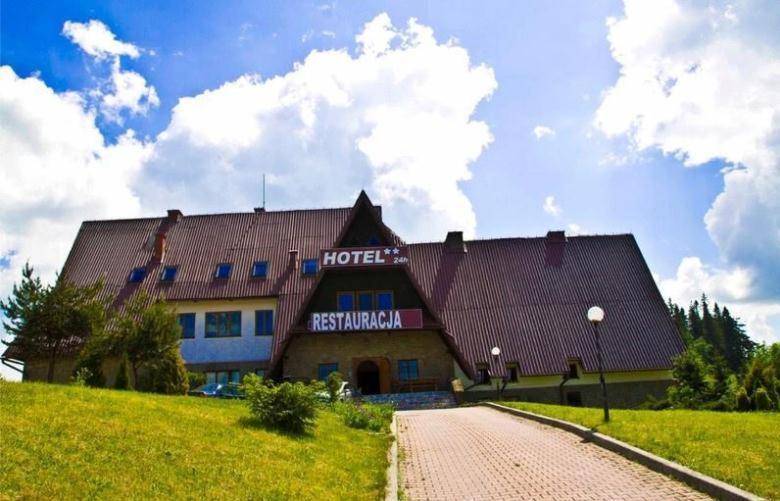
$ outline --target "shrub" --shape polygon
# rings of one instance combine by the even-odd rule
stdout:
[[[187,375],[190,389],[193,389],[206,384],[207,379],[205,373],[188,371]]]
[[[331,403],[340,400],[341,396],[339,393],[341,386],[343,382],[343,377],[339,372],[335,371],[329,374],[326,381],[327,389]]]
[[[248,374],[244,379],[243,385],[251,414],[263,425],[272,428],[294,433],[305,433],[313,426],[316,413],[316,403],[315,392],[313,388],[302,383],[291,383],[287,382],[274,386],[271,382],[265,383],[255,374]]]
[[[671,405],[668,399],[658,399],[651,395],[647,395],[647,399],[636,408],[643,410],[659,410],[668,409]]]
[[[129,366],[126,354],[123,354],[121,361],[119,365],[114,385],[115,389],[125,390],[130,389],[130,379]]]
[[[95,342],[88,342],[79,355],[74,372],[74,380],[80,372],[81,373],[84,385],[92,387],[105,387],[106,381],[102,368],[103,362],[103,356],[98,349],[93,349]]]
[[[81,367],[75,371],[74,375],[72,378],[72,383],[77,386],[87,387],[87,381],[92,377],[91,371],[85,367]]]
[[[738,411],[747,411],[751,410],[751,404],[750,399],[744,387],[742,387],[737,391],[736,402],[736,407]]]
[[[337,413],[341,416],[344,423],[350,427],[360,429],[368,429],[372,431],[389,431],[389,426],[392,420],[394,409],[392,405],[388,404],[357,404],[351,401],[338,402],[333,406]]]
[[[773,408],[773,404],[766,389],[763,387],[759,387],[754,394],[754,403],[757,410],[764,411],[769,410]]]
[[[189,388],[187,373],[183,360],[179,353],[178,346],[157,358],[149,361],[141,366],[137,389],[141,391],[152,392],[166,394],[186,394]]]

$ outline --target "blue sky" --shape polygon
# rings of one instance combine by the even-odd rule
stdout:
[[[28,258],[49,276],[61,266],[79,220],[156,213],[174,202],[187,213],[252,209],[254,186],[237,197],[197,202],[209,189],[192,179],[208,177],[243,186],[269,171],[269,209],[352,204],[354,193],[365,187],[376,202],[397,206],[396,230],[416,240],[440,239],[460,221],[476,237],[543,235],[548,229],[565,229],[570,233],[634,233],[664,293],[684,303],[704,289],[742,314],[758,339],[780,338],[780,290],[760,277],[780,277],[778,205],[771,200],[778,182],[777,144],[763,138],[780,137],[779,100],[769,85],[752,82],[758,103],[745,103],[733,87],[749,84],[720,74],[719,58],[747,74],[760,65],[768,83],[776,76],[778,35],[766,28],[778,19],[777,4],[698,2],[678,4],[670,0],[642,7],[617,1],[569,2],[252,2],[196,2],[185,8],[178,2],[16,2],[2,0],[0,63],[14,72],[4,76],[20,90],[0,105],[3,141],[24,141],[23,129],[44,113],[28,103],[79,92],[83,116],[100,134],[94,145],[102,173],[117,171],[110,198],[74,203],[54,187],[34,204],[15,204],[12,221],[0,219],[0,270],[4,295],[18,276],[17,266]],[[444,132],[429,141],[442,152],[463,143],[463,151],[447,156],[427,174],[419,174],[439,157],[415,144],[403,155],[408,139],[393,138],[393,128],[371,144],[360,143],[382,119],[368,113],[347,113],[318,94],[312,100],[316,121],[347,127],[347,149],[333,146],[345,137],[310,126],[306,147],[287,154],[284,146],[261,145],[261,136],[250,134],[236,145],[216,131],[192,123],[209,116],[204,93],[249,75],[260,75],[244,84],[247,94],[209,93],[227,119],[240,96],[262,96],[270,92],[267,79],[276,76],[304,88],[310,52],[346,49],[349,61],[325,54],[322,66],[344,64],[351,105],[375,111],[385,91],[409,125],[438,116],[413,114],[423,101],[401,102],[417,90],[403,88],[404,65],[416,67],[413,81],[428,81],[442,101],[435,106],[446,117],[458,116],[450,138]],[[140,50],[138,57],[105,53],[100,60],[64,32],[65,22],[83,23],[98,20],[120,40]],[[355,62],[368,50],[355,40],[384,12],[393,26],[377,24],[371,36],[394,32],[395,40],[379,54],[382,69],[394,82],[364,81],[373,66]],[[108,107],[112,74],[142,76],[142,90],[153,88],[157,99]],[[292,127],[283,116],[254,107],[251,114],[236,118],[262,127]],[[311,191],[293,189],[293,182],[340,177],[343,185]],[[58,169],[61,188],[80,176],[78,162],[66,169],[47,159],[40,169]],[[469,65],[436,66],[454,46],[466,52]],[[406,31],[408,19],[433,30],[433,42]],[[740,123],[744,116],[767,117],[736,132],[712,123]],[[57,240],[45,254],[32,249],[43,231]],[[752,247],[728,235],[768,233]],[[428,230],[411,223],[429,210],[436,214]],[[338,72],[321,71],[310,78],[341,79]],[[439,57],[417,49],[427,44],[439,49]],[[713,205],[729,179],[730,186],[719,207]],[[452,77],[449,82],[425,73],[425,69]],[[193,97],[188,107],[173,108],[185,97]],[[750,176],[771,180],[763,189]],[[705,98],[713,87],[717,105]],[[658,58],[673,62],[654,68]],[[756,20],[756,10],[772,14]],[[306,106],[294,104],[303,118]],[[113,183],[97,173],[98,183]],[[655,74],[648,84],[640,75]],[[437,175],[446,189],[435,186]],[[127,165],[116,167],[120,155]]]

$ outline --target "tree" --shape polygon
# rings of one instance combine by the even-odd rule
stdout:
[[[116,354],[125,353],[133,376],[133,386],[137,389],[167,393],[185,393],[188,388],[188,379],[179,350],[181,331],[175,312],[161,297],[151,299],[146,293],[142,292],[131,297],[124,305],[112,333],[112,352]],[[143,380],[138,375],[142,368],[146,371]]]
[[[736,319],[731,316],[728,308],[724,307],[721,316],[721,323],[724,336],[725,350],[724,355],[730,368],[736,372],[740,371],[755,349],[757,344],[749,338],[744,329],[744,325]]]
[[[56,363],[62,354],[84,344],[91,335],[104,329],[106,322],[106,313],[110,298],[101,298],[103,289],[102,280],[87,286],[78,286],[60,276],[53,285],[43,285],[39,277],[35,277],[33,268],[28,263],[23,267],[21,283],[13,287],[11,296],[5,301],[0,301],[0,308],[7,319],[3,324],[6,330],[13,338],[12,342],[23,355],[26,360],[43,359],[48,362],[47,381],[52,383]]]
[[[688,311],[688,330],[694,340],[702,337],[703,333],[703,326],[701,318],[699,314],[699,305],[697,301],[693,301],[690,305]]]
[[[691,343],[692,339],[689,329],[687,316],[685,310],[674,303],[669,297],[667,305],[670,314],[686,346]]]

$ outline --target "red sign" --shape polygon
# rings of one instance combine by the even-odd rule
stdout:
[[[350,331],[384,330],[417,329],[422,328],[422,309],[404,309],[398,310],[351,311],[341,312],[312,312],[308,327],[310,331],[319,332]]]
[[[346,248],[326,249],[320,250],[320,268],[358,267],[367,266],[403,265],[409,262],[407,246],[387,246],[385,247]]]

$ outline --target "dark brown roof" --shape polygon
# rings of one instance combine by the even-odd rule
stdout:
[[[670,359],[684,348],[634,238],[630,235],[575,237],[565,239],[561,233],[551,233],[553,238],[524,238],[466,241],[466,253],[446,252],[443,243],[410,244],[410,271],[422,294],[443,322],[458,359],[465,360],[467,374],[479,363],[493,364],[489,351],[496,344],[503,350],[498,364],[517,363],[522,375],[559,374],[567,369],[569,358],[580,359],[585,371],[596,371],[592,328],[585,319],[587,308],[597,303],[605,309],[606,317],[601,328],[607,371],[669,369]],[[169,300],[226,299],[272,296],[279,297],[272,358],[278,360],[294,319],[316,281],[289,266],[289,250],[297,249],[299,260],[318,257],[319,249],[335,246],[361,204],[371,204],[363,193],[353,208],[323,209],[186,216],[175,222],[165,218],[84,222],[63,269],[63,275],[77,283],[91,283],[103,276],[109,292],[125,299],[140,285],[127,283],[128,274],[133,267],[147,267],[146,277],[140,286],[153,293],[162,292]],[[159,282],[160,264],[153,259],[154,236],[159,232],[167,234],[164,264],[179,266],[174,283]],[[251,264],[257,260],[268,260],[270,265],[267,279],[251,279]],[[230,261],[234,267],[229,281],[213,279],[216,264]],[[396,243],[403,242],[385,226],[386,234]]]

